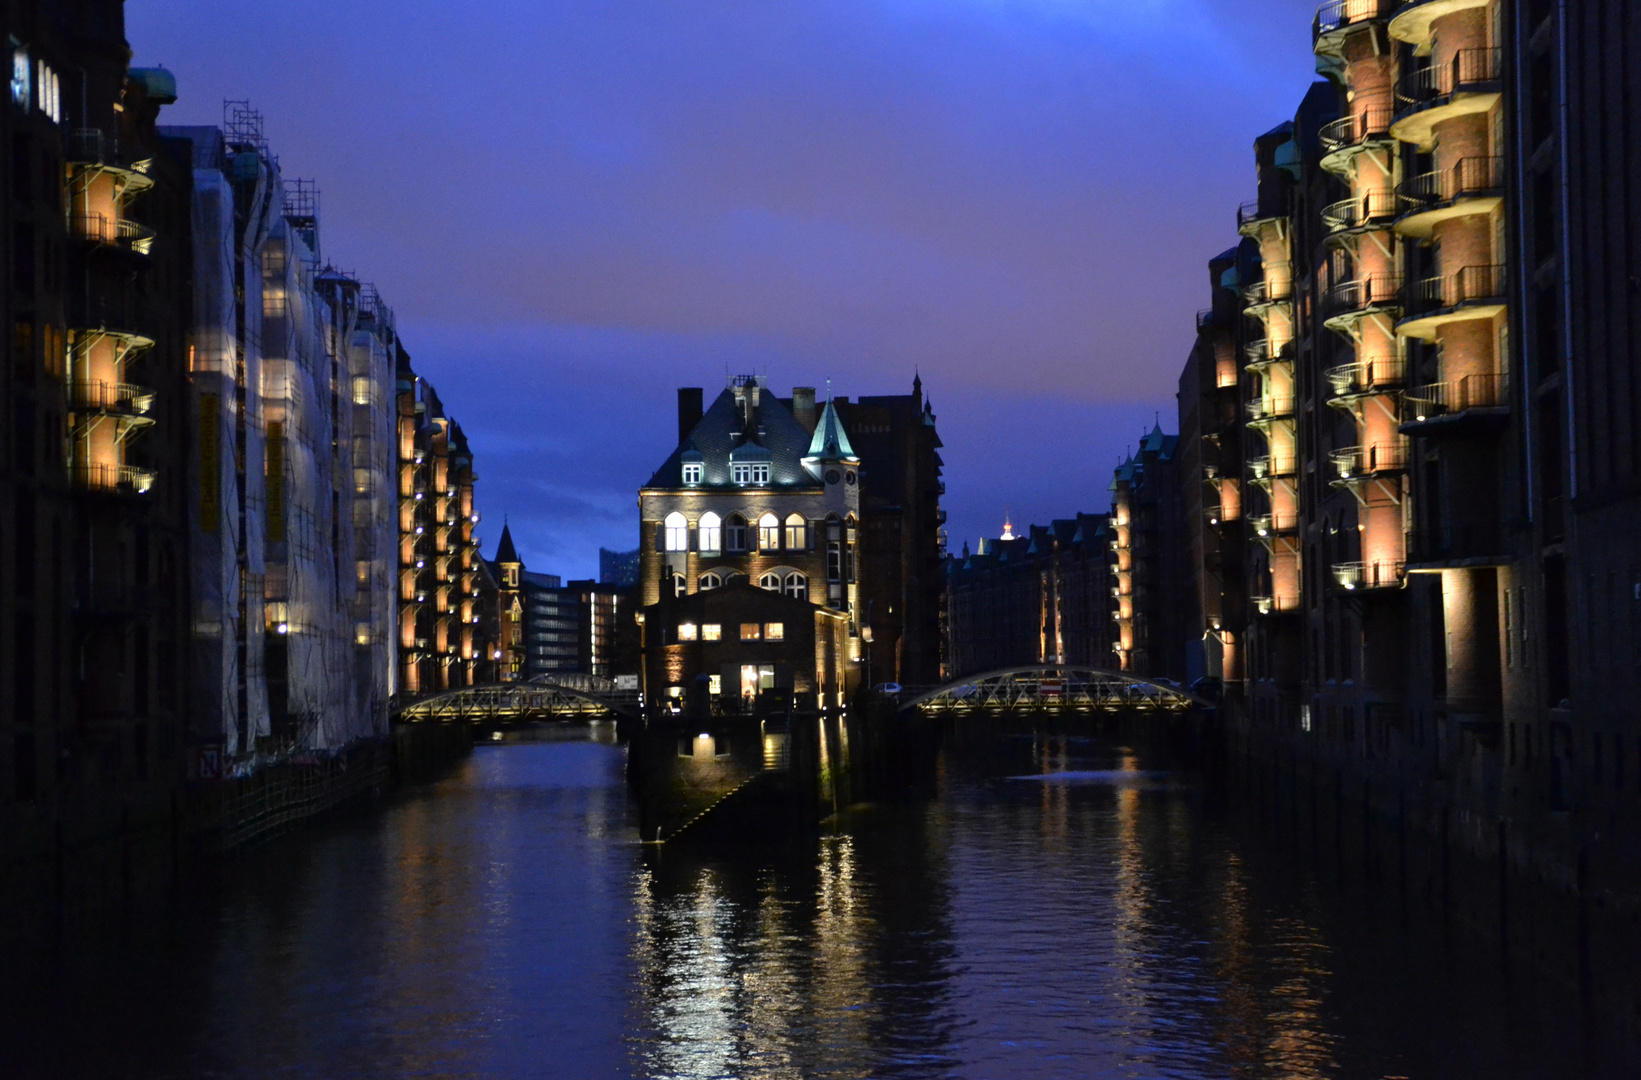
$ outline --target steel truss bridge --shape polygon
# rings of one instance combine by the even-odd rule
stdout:
[[[566,674],[540,676],[528,681],[478,686],[431,694],[396,697],[391,706],[392,715],[400,721],[465,721],[475,723],[506,723],[532,720],[593,718],[611,716],[634,718],[639,717],[638,691],[617,689],[611,680],[591,675]]]
[[[1151,712],[1184,713],[1196,709],[1211,709],[1214,704],[1175,686],[1085,667],[1061,665],[1035,665],[985,671],[902,699],[900,712],[959,713],[1030,711],[1089,713]]]

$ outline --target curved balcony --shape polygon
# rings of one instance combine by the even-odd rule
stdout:
[[[1279,537],[1296,534],[1298,530],[1297,514],[1283,514],[1259,515],[1248,518],[1248,523],[1256,538],[1265,541],[1273,540]]]
[[[134,416],[145,415],[151,410],[155,395],[153,390],[136,384],[95,381],[75,381],[68,386],[70,406],[77,411],[106,413],[111,415]]]
[[[1362,591],[1392,589],[1399,589],[1405,584],[1406,576],[1405,563],[1399,560],[1377,560],[1372,562],[1352,561],[1334,563],[1331,568],[1334,579],[1340,587],[1348,591]]]
[[[1354,196],[1328,205],[1319,214],[1329,243],[1335,243],[1368,231],[1390,227],[1397,214],[1399,205],[1394,189],[1368,189]]]
[[[101,213],[91,212],[82,212],[71,215],[70,228],[71,234],[77,238],[101,246],[119,248],[143,255],[150,254],[155,233],[147,227],[125,218],[112,218]]]
[[[1266,226],[1278,226],[1287,220],[1287,213],[1272,206],[1272,199],[1250,201],[1239,206],[1237,212],[1238,231],[1241,235],[1256,239]]]
[[[1454,273],[1423,279],[1409,284],[1405,299],[1405,318],[1396,325],[1397,333],[1421,339],[1432,339],[1439,327],[1452,322],[1476,319],[1491,319],[1505,309],[1506,271],[1503,265],[1463,267]]]
[[[1277,457],[1273,455],[1265,455],[1248,459],[1248,468],[1254,482],[1267,487],[1272,481],[1296,475],[1296,463],[1294,459]]]
[[[1331,486],[1339,487],[1362,483],[1384,476],[1401,473],[1406,470],[1407,458],[1405,447],[1394,444],[1375,444],[1330,451],[1329,458],[1337,478],[1329,482]]]
[[[1224,527],[1234,524],[1238,519],[1233,516],[1228,516],[1222,506],[1204,507],[1203,514],[1206,523],[1209,527],[1218,528]]]
[[[1392,38],[1418,46],[1421,52],[1426,50],[1433,40],[1432,24],[1434,20],[1462,10],[1489,6],[1490,0],[1402,0],[1390,21],[1388,29]]]
[[[1261,616],[1273,616],[1290,614],[1298,611],[1300,607],[1298,595],[1254,595],[1249,598],[1257,614]]]
[[[114,175],[126,197],[134,196],[151,188],[155,182],[147,173],[152,163],[151,159],[136,159],[121,152],[118,142],[100,129],[86,128],[68,131],[63,138],[64,163],[72,174],[105,173]]]
[[[1399,313],[1401,309],[1401,277],[1394,274],[1378,274],[1337,283],[1323,294],[1321,307],[1325,325],[1330,329],[1346,334],[1362,319],[1373,315]]]
[[[1329,369],[1325,373],[1333,394],[1328,403],[1336,407],[1347,408],[1360,399],[1393,393],[1403,386],[1405,378],[1405,363],[1400,357],[1386,357],[1340,365]]]
[[[1418,66],[1405,74],[1396,91],[1396,115],[1390,127],[1390,136],[1427,149],[1434,143],[1434,127],[1455,117],[1488,111],[1499,100],[1501,93],[1502,50],[1494,46],[1458,49],[1448,63]]]
[[[1489,213],[1502,204],[1504,182],[1502,157],[1465,157],[1447,169],[1421,174],[1404,182],[1396,188],[1401,212],[1395,223],[1396,232],[1401,236],[1427,240],[1431,238],[1438,223],[1454,218]]]
[[[1241,292],[1244,303],[1244,315],[1262,318],[1274,308],[1291,303],[1293,296],[1293,284],[1291,276],[1285,273],[1274,280],[1267,276],[1243,286]],[[1287,264],[1279,264],[1266,269],[1286,269]]]
[[[1293,417],[1294,403],[1292,395],[1267,395],[1247,402],[1245,408],[1249,418],[1248,427],[1261,428],[1277,422],[1291,421]]]
[[[1500,373],[1468,375],[1452,381],[1420,387],[1403,397],[1401,432],[1411,435],[1437,435],[1450,433],[1472,419],[1496,422],[1507,416],[1509,408],[1507,380]]]
[[[1244,350],[1246,359],[1245,368],[1251,372],[1261,372],[1276,364],[1290,362],[1291,358],[1286,345],[1272,353],[1268,338],[1258,338],[1245,343]]]
[[[120,494],[146,494],[151,488],[156,479],[155,472],[133,466],[91,463],[76,463],[70,468],[73,485],[82,490]]]
[[[1370,150],[1389,148],[1394,141],[1389,131],[1395,118],[1394,98],[1388,93],[1376,93],[1370,96],[1365,95],[1352,105],[1353,112],[1324,125],[1317,131],[1323,154],[1319,163],[1323,169],[1349,180],[1352,173],[1352,163],[1355,157]]]
[[[1337,56],[1342,53],[1345,40],[1353,33],[1389,18],[1395,5],[1394,0],[1326,0],[1320,6],[1313,22],[1313,50],[1319,54]]]

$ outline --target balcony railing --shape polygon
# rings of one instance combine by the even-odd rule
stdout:
[[[1321,126],[1318,135],[1324,154],[1331,154],[1375,140],[1388,140],[1390,127],[1395,117],[1394,97],[1387,93],[1361,97],[1353,105],[1353,112]]]
[[[1462,412],[1469,409],[1499,407],[1508,403],[1508,385],[1504,376],[1496,373],[1468,375],[1452,381],[1419,387],[1403,398],[1404,423],[1428,421],[1444,415]]]
[[[139,415],[149,413],[155,396],[151,389],[134,384],[97,381],[77,381],[70,384],[69,390],[71,405],[77,410],[94,410]]]
[[[1267,455],[1250,458],[1248,462],[1249,471],[1256,480],[1261,480],[1295,475],[1296,465],[1294,459]]]
[[[1282,275],[1274,279],[1268,276],[1248,283],[1242,288],[1242,295],[1246,305],[1253,306],[1290,300],[1293,294],[1293,284],[1291,276],[1286,272],[1288,264],[1275,264],[1267,268],[1267,275],[1271,269],[1283,270]]]
[[[1395,588],[1401,587],[1406,578],[1405,563],[1399,560],[1378,560],[1370,562],[1355,561],[1335,563],[1332,567],[1334,578],[1341,587],[1349,591]]]
[[[132,466],[90,463],[76,463],[72,468],[71,474],[74,484],[82,489],[89,490],[143,494],[150,490],[157,476],[153,471]]]
[[[1244,347],[1247,367],[1256,368],[1269,364],[1271,360],[1268,338],[1258,338],[1247,341]]]
[[[1291,395],[1270,395],[1247,402],[1245,407],[1250,420],[1258,422],[1292,416],[1294,403]]]
[[[1291,534],[1297,531],[1298,525],[1297,513],[1262,515],[1249,517],[1248,522],[1256,537],[1264,539],[1281,535]]]
[[[1336,398],[1344,398],[1381,392],[1398,387],[1403,383],[1405,375],[1405,362],[1399,357],[1385,357],[1364,361],[1359,361],[1330,368],[1324,373]]]
[[[1257,199],[1240,205],[1237,211],[1237,219],[1239,231],[1244,230],[1255,223],[1284,216],[1286,211],[1275,206],[1275,200],[1269,199],[1261,200]]]
[[[1403,114],[1447,103],[1456,93],[1481,92],[1500,79],[1502,67],[1502,52],[1500,48],[1477,47],[1458,50],[1448,63],[1421,65],[1406,72],[1396,88],[1397,113]]]
[[[1330,234],[1367,227],[1379,223],[1387,225],[1396,217],[1399,206],[1394,189],[1370,189],[1350,198],[1326,206],[1320,213],[1324,227]]]
[[[1420,174],[1402,183],[1397,189],[1403,212],[1416,212],[1457,201],[1464,198],[1500,192],[1503,186],[1503,166],[1501,156],[1461,158],[1447,169]]]
[[[1394,274],[1377,274],[1362,278],[1337,283],[1327,290],[1323,297],[1322,308],[1325,317],[1335,317],[1382,307],[1398,307],[1400,303],[1401,277]]]
[[[1332,451],[1329,456],[1336,475],[1342,480],[1362,479],[1391,472],[1403,471],[1406,466],[1406,449],[1398,444],[1375,444],[1353,447]]]
[[[1388,18],[1395,5],[1395,0],[1326,0],[1320,6],[1313,24],[1313,41],[1318,41],[1323,37],[1349,28],[1354,25],[1373,20]]]
[[[1265,616],[1297,611],[1300,605],[1298,595],[1256,595],[1249,598],[1259,615]]]
[[[1454,273],[1424,279],[1410,283],[1405,301],[1409,316],[1422,316],[1454,311],[1465,306],[1503,304],[1506,284],[1506,269],[1503,265],[1463,267]]]

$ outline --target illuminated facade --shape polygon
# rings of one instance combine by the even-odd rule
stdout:
[[[789,405],[770,393],[762,376],[734,377],[704,413],[700,389],[679,390],[679,445],[641,490],[640,589],[646,615],[644,638],[646,654],[656,643],[648,628],[656,624],[648,614],[657,604],[747,580],[759,588],[841,614],[847,629],[849,662],[864,660],[858,557],[860,543],[861,463],[832,401],[817,410],[813,389],[797,388]],[[647,700],[654,703],[684,683],[647,688]]]
[[[483,617],[488,603],[481,590],[490,576],[482,571],[472,454],[460,425],[448,416],[433,386],[412,370],[409,356],[400,348],[397,364],[396,417],[399,564],[397,569],[399,674],[404,693],[427,693],[497,681],[500,626]]]
[[[1198,317],[1198,338],[1181,378],[1182,453],[1203,481],[1186,499],[1196,584],[1192,614],[1208,673],[1222,678],[1243,745],[1290,747],[1317,772],[1394,802],[1374,806],[1480,855],[1534,866],[1546,880],[1570,880],[1575,872],[1615,882],[1613,814],[1641,784],[1641,735],[1626,704],[1641,670],[1641,578],[1636,551],[1640,337],[1628,312],[1636,306],[1634,231],[1641,217],[1631,171],[1604,153],[1641,137],[1588,72],[1621,68],[1629,55],[1610,21],[1616,6],[1482,0],[1329,0],[1312,26],[1319,81],[1289,122],[1254,140],[1258,198],[1237,213],[1241,244],[1210,262],[1213,306]]]
[[[188,150],[155,129],[158,112],[176,98],[175,82],[164,69],[128,69],[121,3],[79,0],[58,5],[0,4],[11,76],[0,119],[7,166],[0,182],[0,304],[4,311],[4,359],[0,369],[0,721],[0,818],[9,854],[93,844],[122,820],[145,829],[169,812],[171,787],[179,777],[191,702],[187,694],[187,521],[186,308],[190,223]]]

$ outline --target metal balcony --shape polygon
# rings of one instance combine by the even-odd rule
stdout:
[[[1339,586],[1348,591],[1362,591],[1401,588],[1405,582],[1406,576],[1405,562],[1398,560],[1378,560],[1372,562],[1352,561],[1335,563],[1331,568],[1335,580]]]
[[[1399,357],[1383,357],[1329,368],[1324,374],[1330,385],[1333,396],[1328,403],[1337,407],[1347,407],[1359,399],[1393,393],[1403,385],[1405,377],[1405,362]]]
[[[125,494],[145,494],[150,490],[156,478],[155,472],[133,466],[86,463],[76,463],[71,468],[71,478],[75,486],[83,490]]]
[[[1319,164],[1326,170],[1349,180],[1352,174],[1352,161],[1360,153],[1392,143],[1391,129],[1396,114],[1393,94],[1387,93],[1364,95],[1352,104],[1352,112],[1322,126],[1317,133],[1323,151]]]
[[[1404,300],[1404,318],[1397,326],[1397,332],[1408,336],[1426,339],[1434,337],[1437,328],[1447,323],[1471,319],[1490,319],[1505,308],[1506,268],[1502,265],[1462,267],[1455,272],[1409,283]]]
[[[75,381],[68,386],[71,407],[77,411],[89,411],[120,415],[143,415],[148,413],[152,407],[155,395],[153,390],[136,384],[95,381]]]
[[[1486,415],[1492,418],[1507,414],[1509,388],[1505,376],[1495,373],[1467,375],[1456,380],[1419,387],[1404,397],[1401,430],[1408,434],[1439,434],[1449,430],[1468,417]]]
[[[1337,54],[1342,47],[1343,41],[1351,33],[1375,21],[1388,19],[1395,4],[1394,0],[1326,0],[1320,6],[1313,22],[1313,48],[1317,53]]]
[[[1248,459],[1249,472],[1256,483],[1267,484],[1272,480],[1294,476],[1296,472],[1296,461],[1291,458],[1266,455]]]
[[[1321,220],[1330,240],[1351,236],[1367,230],[1389,227],[1397,215],[1399,204],[1394,189],[1369,189],[1349,198],[1328,205],[1320,213]]]
[[[1267,276],[1244,285],[1241,291],[1248,315],[1256,315],[1272,305],[1291,301],[1293,294],[1293,282],[1286,263],[1272,264],[1266,268]],[[1268,274],[1273,270],[1281,271],[1274,279]]]
[[[1395,223],[1397,234],[1426,240],[1433,236],[1435,223],[1451,218],[1488,213],[1502,204],[1504,170],[1501,156],[1462,158],[1446,169],[1419,174],[1399,185],[1397,191],[1400,213]]]
[[[1245,408],[1249,418],[1249,427],[1255,427],[1292,418],[1294,406],[1292,395],[1268,395],[1245,403]]]
[[[1405,471],[1407,462],[1405,448],[1395,444],[1373,444],[1375,445],[1350,447],[1330,452],[1329,457],[1337,479],[1331,482],[1334,486],[1365,481],[1383,475]]]
[[[1248,522],[1256,539],[1267,541],[1296,533],[1298,528],[1297,514],[1282,514],[1259,515],[1248,518]]]
[[[1463,9],[1488,7],[1490,0],[1401,0],[1388,26],[1390,37],[1420,47],[1422,52],[1433,41],[1432,23],[1436,19]]]
[[[1261,616],[1269,616],[1286,614],[1298,611],[1300,606],[1298,595],[1256,595],[1249,598],[1257,614]]]
[[[1401,305],[1401,277],[1394,274],[1377,274],[1335,284],[1323,294],[1321,307],[1326,327],[1341,332],[1348,332],[1348,328],[1361,319],[1375,314],[1399,312]]]
[[[92,128],[71,129],[63,135],[64,162],[71,174],[82,176],[91,173],[112,173],[117,177],[121,189],[126,197],[134,196],[153,187],[154,181],[147,174],[153,160],[122,151],[117,139],[100,129]]]
[[[1407,70],[1395,90],[1396,116],[1390,127],[1391,137],[1425,147],[1433,143],[1433,129],[1437,124],[1457,116],[1487,111],[1499,100],[1503,50],[1495,47],[1459,49],[1449,62],[1440,65],[1428,64]]]
[[[1275,207],[1272,200],[1256,200],[1239,205],[1237,212],[1238,231],[1242,235],[1256,238],[1266,225],[1284,220],[1287,216],[1286,210]]]

